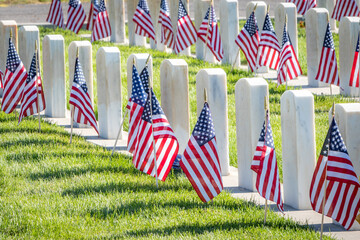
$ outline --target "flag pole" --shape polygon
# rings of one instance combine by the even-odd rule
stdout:
[[[206,61],[207,45],[208,40],[208,36],[210,27],[211,11],[211,7],[213,3],[213,0],[211,0],[210,3],[209,13],[208,20],[207,31],[205,40],[204,53],[204,58],[203,60],[205,64]]]
[[[326,181],[327,175],[327,163],[325,166],[325,177],[324,182],[325,180],[324,189],[324,195],[322,203],[322,214],[321,229],[320,240],[322,240],[323,236],[323,229],[324,221],[324,217],[325,213],[324,215],[325,210],[326,196],[327,180]],[[332,118],[334,118],[335,112],[335,102],[333,102],[332,109]]]
[[[155,140],[154,135],[153,124],[153,120],[152,115],[153,117],[152,104],[152,93],[153,85],[152,80],[153,79],[149,78],[149,83],[150,87],[149,92],[150,105],[151,117],[151,125],[153,141],[153,145],[154,161],[155,174],[156,184],[157,189],[158,187],[158,178],[157,165],[156,148]]]
[[[39,76],[39,71],[38,73],[39,68],[39,64],[38,49],[38,43],[36,39],[35,43],[35,47],[36,61],[36,77],[35,84],[36,82],[37,99],[37,106],[38,118],[39,128],[39,132],[41,132],[41,122],[40,117],[39,96],[38,80]]]
[[[70,141],[70,145],[72,142],[73,129],[74,113],[74,106],[71,106],[70,104],[71,114],[71,126]],[[76,58],[79,58],[79,48],[77,48],[77,51]]]
[[[267,122],[268,120],[267,115],[268,109],[269,109],[267,96],[265,94],[264,98],[264,102],[265,116],[265,128],[267,128],[268,122]],[[264,227],[266,223],[267,213],[268,205],[268,201],[265,197],[264,217]]]
[[[332,91],[332,85],[331,81],[329,86],[330,90],[330,96],[332,97],[333,96]],[[330,20],[329,18],[329,15],[327,15],[328,25]]]
[[[288,80],[287,82],[288,74],[288,68],[286,63],[285,65],[285,77],[286,89],[287,91],[288,85]],[[285,19],[286,29],[285,29],[287,32],[287,27],[288,19],[287,14],[285,14]]]
[[[10,29],[10,33],[9,33],[11,41],[12,41],[13,36],[13,32],[11,27]],[[15,120],[17,117],[17,112],[15,108],[14,112],[15,116]]]

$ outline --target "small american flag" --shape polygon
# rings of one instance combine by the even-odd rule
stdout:
[[[298,14],[305,15],[308,10],[317,6],[316,1],[317,0],[287,0],[287,2],[289,2],[293,3],[297,6],[297,10]]]
[[[76,58],[74,78],[70,94],[70,98],[69,102],[74,108],[74,114],[73,118],[75,122],[88,125],[93,127],[98,134],[98,128],[94,112],[89,94],[85,79],[80,62],[78,58]]]
[[[318,70],[317,75],[315,79],[325,83],[334,84],[338,86],[339,86],[340,82],[339,79],[337,63],[335,51],[335,47],[333,39],[331,32],[330,24],[328,22],[327,27],[326,33],[325,35],[323,47]]]
[[[148,5],[146,0],[140,0],[135,11],[133,18],[133,20],[136,24],[136,26],[135,33],[141,36],[147,37],[153,39],[155,42],[156,40],[155,32],[150,13]]]
[[[4,75],[2,71],[0,69],[0,88],[3,88],[3,81]]]
[[[69,3],[68,15],[67,24],[67,28],[77,34],[83,25],[84,21],[85,21],[86,17],[85,11],[82,5],[80,0],[70,0]]]
[[[360,207],[360,186],[355,172],[347,151],[346,147],[339,131],[338,126],[334,118],[333,118],[314,172],[310,189],[310,200],[314,211],[325,214],[325,215],[334,219],[341,224],[344,228],[348,229],[352,226]],[[324,189],[326,186],[325,207],[323,210]]]
[[[353,62],[350,78],[349,86],[354,87],[359,87],[359,35],[358,38],[355,52]]]
[[[161,181],[165,181],[176,157],[179,149],[179,144],[169,123],[159,103],[151,89],[150,90],[152,103],[150,104],[150,94],[149,94],[140,120],[137,138],[134,152],[133,153],[133,164],[137,169],[154,177],[156,176],[155,167],[153,143],[153,136],[154,136],[156,155],[157,176]],[[152,113],[150,106],[152,105]]]
[[[94,21],[95,21],[98,11],[98,7],[96,7],[100,4],[98,4],[98,0],[91,0],[90,9],[89,11],[87,24],[86,29],[88,30],[92,30]]]
[[[94,22],[91,41],[93,42],[110,36],[111,34],[111,29],[110,22],[108,16],[108,12],[107,12],[104,0],[100,0],[100,2],[98,6],[94,5],[94,12],[97,12]],[[95,11],[95,8],[99,9]]]
[[[297,77],[302,74],[302,71],[294,50],[289,36],[287,30],[286,24],[285,22],[283,34],[282,48],[280,54],[279,66],[278,71],[278,84],[281,84],[287,81]]]
[[[180,162],[180,165],[198,195],[203,202],[208,202],[223,191],[223,186],[221,174],[221,169],[219,160],[214,127],[208,103],[205,103],[201,113]]]
[[[177,30],[175,48],[175,53],[178,54],[195,43],[197,38],[197,33],[196,29],[187,12],[184,5],[183,6],[182,0],[179,0],[178,19],[177,26]]]
[[[275,32],[271,21],[268,13],[267,12],[265,19],[263,29],[260,38],[260,40],[258,52],[258,62],[259,66],[267,66],[273,69],[278,70],[279,60],[279,56],[281,48],[279,43]]]
[[[269,114],[267,110],[266,115],[266,120],[261,131],[259,140],[257,145],[252,163],[251,168],[257,175],[256,183],[256,187],[260,195],[266,199],[277,203],[278,209],[283,213],[283,203],[281,195],[281,190],[279,177],[279,173],[276,156],[275,149],[270,122]]]
[[[355,0],[337,0],[333,11],[332,18],[337,20],[340,21],[343,17],[348,16],[354,16],[356,17],[360,15],[359,9]]]
[[[217,23],[214,7],[211,5],[208,10],[204,18],[197,34],[197,35],[203,42],[207,44],[207,45],[214,55],[218,61],[221,61],[224,55],[220,34]],[[207,36],[207,40],[206,42],[206,38]]]
[[[168,4],[166,0],[161,0],[160,11],[158,23],[161,24],[161,43],[167,45],[169,48],[174,49],[175,45],[174,35],[170,16],[170,12]]]
[[[132,89],[131,96],[128,103],[127,107],[130,111],[129,123],[128,138],[128,146],[127,150],[132,153],[133,153],[134,149],[135,149],[137,133],[138,133],[139,124],[145,105],[147,97],[148,94],[146,93],[144,89],[135,65],[133,65],[132,78]]]
[[[6,113],[10,113],[14,111],[17,105],[20,101],[22,96],[25,84],[27,77],[27,73],[25,68],[17,52],[16,51],[15,47],[10,38],[9,41],[9,46],[6,67],[5,76],[3,80],[4,88],[3,93],[2,106],[2,110]]]
[[[256,64],[259,43],[260,39],[259,40],[258,27],[256,20],[255,14],[253,11],[250,15],[243,28],[235,40],[236,43],[240,48],[243,52],[246,58],[250,68],[252,72],[256,71],[257,67],[257,62]]]
[[[61,0],[52,0],[49,11],[48,16],[46,21],[61,28],[64,28],[64,20],[61,3]]]
[[[23,118],[35,114],[44,110],[46,106],[45,100],[40,73],[40,68],[36,69],[36,63],[37,53],[35,53],[33,58],[31,64],[27,79],[25,85],[22,97],[19,118],[19,124]],[[38,71],[39,75],[36,75]]]

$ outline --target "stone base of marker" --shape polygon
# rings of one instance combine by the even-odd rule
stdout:
[[[46,104],[45,115],[49,117],[58,118],[66,118],[66,105],[65,70],[65,61],[64,40],[63,36],[59,35],[48,35],[44,37],[42,46],[43,52],[43,84]]]
[[[140,36],[136,34],[135,33],[136,24],[133,22],[133,18],[136,8],[138,4],[138,1],[132,0],[133,1],[127,0],[127,4],[126,2],[127,7],[128,25],[128,32],[129,46],[146,46],[146,38],[142,36]]]
[[[190,124],[189,101],[189,88],[188,65],[184,59],[168,59],[163,61],[160,67],[161,96],[161,104],[165,114],[179,142],[179,153],[182,154],[186,148],[190,135]]]
[[[339,27],[339,53],[340,61],[339,65],[340,83],[340,94],[347,96],[353,96],[351,97],[357,96],[358,90],[349,86],[349,83],[352,66],[355,51],[359,32],[359,22],[360,18],[356,17],[345,17],[341,19]]]
[[[135,58],[135,65],[139,74],[140,75],[142,71],[145,67],[146,66],[146,62],[149,56],[150,55],[146,53],[142,53],[140,54],[131,54],[128,59],[127,62],[127,86],[128,100],[131,96],[132,86],[132,68],[134,60]],[[151,55],[148,64],[148,69],[151,80],[152,78],[153,74],[152,63],[152,58]]]
[[[313,8],[308,10],[305,17],[306,29],[306,37],[307,35],[306,42],[307,59],[308,77],[308,82],[309,86],[316,87],[321,87],[330,86],[327,84],[319,81],[315,79],[317,75],[323,46],[328,20],[328,11],[324,8]]]
[[[108,6],[109,18],[111,26],[112,31],[111,38],[111,42],[118,43],[124,43],[126,42],[125,29],[125,9],[124,0],[109,0],[108,2]]]
[[[98,51],[96,56],[97,74],[97,84],[98,106],[98,117],[99,133],[100,137],[107,139],[115,139],[119,130],[122,119],[121,88],[121,73],[120,71],[121,67],[120,52],[117,47],[101,47]],[[122,139],[122,131],[119,138]]]
[[[309,197],[309,191],[313,173],[315,168],[316,156],[315,129],[314,102],[314,97],[309,91],[303,90],[293,90],[287,91],[281,96],[281,120],[282,142],[283,175],[284,203],[297,209],[312,209]]]
[[[19,56],[28,72],[35,52],[35,43],[37,40],[38,48],[38,54],[40,54],[40,43],[39,30],[37,26],[23,26],[19,28],[18,34]],[[39,58],[40,60],[40,55]]]
[[[0,23],[0,69],[5,73],[7,55],[8,51],[9,44],[10,30],[11,28],[13,36],[12,40],[17,50],[18,48],[18,40],[17,25],[16,21],[10,20],[1,20]]]
[[[73,84],[75,67],[75,62],[78,49],[79,51],[79,58],[82,68],[87,86],[89,95],[90,96],[93,108],[94,108],[93,87],[93,75],[92,52],[92,44],[88,41],[74,41],[70,43],[68,51],[69,65],[69,87],[70,91]],[[74,121],[74,127],[78,127],[82,128],[91,127],[84,124],[79,124]]]
[[[235,86],[236,121],[237,148],[238,170],[238,182],[240,187],[253,191],[256,191],[256,174],[250,169],[257,144],[265,118],[264,100],[265,96],[268,96],[268,83],[262,78],[243,78],[238,81]]]
[[[204,88],[207,92],[208,101],[210,108],[212,114],[216,137],[218,149],[218,153],[221,167],[221,171],[222,175],[230,175],[229,164],[229,147],[228,128],[227,93],[227,81],[226,74],[223,69],[218,68],[216,69],[204,69],[200,70],[196,76],[196,86],[197,108],[197,115],[199,116],[203,107],[204,101]]]

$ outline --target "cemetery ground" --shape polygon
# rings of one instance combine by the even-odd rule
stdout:
[[[284,218],[272,212],[268,214],[267,225],[263,226],[264,210],[253,203],[233,198],[225,191],[211,203],[207,204],[202,203],[184,175],[173,170],[167,180],[156,189],[154,178],[141,173],[132,166],[131,158],[117,153],[110,162],[110,152],[100,147],[93,146],[80,137],[75,137],[72,145],[69,145],[69,135],[60,127],[43,122],[41,133],[38,133],[37,119],[29,117],[18,126],[14,114],[7,115],[0,112],[0,156],[0,238],[69,239],[92,238],[152,238],[156,239],[197,238],[239,239],[246,238],[262,239],[266,238],[281,239],[316,239],[320,235],[311,229]],[[252,76],[249,72],[238,70],[230,72],[231,66],[209,64],[189,57],[173,55],[139,47],[116,45],[120,48],[121,56],[122,103],[124,108],[127,102],[126,75],[126,65],[128,56],[133,53],[150,53],[153,58],[153,71],[154,91],[160,101],[160,64],[166,58],[184,58],[189,66],[189,85],[191,129],[195,126],[196,119],[196,95],[195,76],[201,68],[223,68],[227,75],[230,158],[232,166],[237,166],[235,107],[235,84],[240,78]],[[316,145],[318,155],[328,128],[328,113],[333,102],[351,102],[355,100],[338,96],[315,96]],[[285,86],[276,87],[276,83],[269,82],[271,120],[281,178],[282,174],[280,107],[280,97],[285,90]],[[66,62],[68,65],[68,46],[72,41],[89,39],[63,30],[48,28],[40,28],[41,39],[47,34],[61,34],[65,37]],[[301,62],[306,64],[305,37],[304,29],[299,30],[299,50]],[[94,81],[96,81],[96,51],[103,46],[111,46],[115,44],[104,42],[97,42],[93,44]],[[97,116],[96,84],[94,82],[95,110]],[[90,34],[82,30],[79,34]],[[302,65],[303,70],[306,74],[306,66]],[[67,64],[66,71],[69,80]]]

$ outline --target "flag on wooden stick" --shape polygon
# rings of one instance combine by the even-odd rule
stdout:
[[[71,106],[72,104],[74,109],[73,112],[73,120],[78,123],[88,125],[94,128],[97,133],[99,134],[98,128],[92,104],[86,83],[82,68],[78,56],[76,59],[75,67],[74,78],[70,94],[70,98],[69,102]]]
[[[3,81],[4,75],[2,71],[0,69],[0,88],[3,88]]]
[[[97,8],[97,14],[96,16],[93,24],[94,24],[93,28],[91,41],[93,42],[107,37],[111,36],[111,29],[110,22],[108,16],[108,12],[107,12],[104,0],[100,0],[100,2],[98,6],[94,5],[94,9]]]
[[[70,0],[69,3],[68,15],[67,20],[67,28],[77,34],[83,25],[84,21],[85,21],[86,17],[85,11],[82,5],[80,0]]]
[[[208,202],[221,193],[223,186],[221,174],[221,169],[218,154],[214,125],[208,103],[205,102],[204,106],[182,157],[180,165],[198,195],[203,202]]]
[[[37,53],[35,53],[33,57],[28,75],[22,96],[20,112],[19,117],[19,124],[24,117],[30,116],[42,111],[46,108],[45,99],[42,83],[40,75],[40,69],[36,62],[37,60]]]
[[[147,37],[152,39],[156,42],[155,30],[152,21],[148,4],[146,0],[139,0],[139,2],[135,11],[133,18],[133,20],[136,24],[136,26],[135,33],[141,36]]]
[[[343,17],[350,16],[358,17],[360,14],[360,12],[357,4],[355,0],[337,0],[333,11],[332,18],[337,20],[340,21]]]
[[[98,12],[98,7],[96,6],[99,6],[98,1],[99,0],[91,0],[91,1],[88,17],[86,29],[88,30],[92,30],[93,26],[93,23],[96,17]]]
[[[49,11],[48,16],[46,21],[61,28],[64,28],[64,20],[61,3],[61,0],[52,0]]]
[[[178,54],[195,43],[197,38],[197,32],[195,27],[182,2],[182,0],[179,0],[178,18],[177,27],[177,32],[175,46],[175,53]]]
[[[257,57],[259,42],[260,41],[258,31],[258,27],[254,11],[250,14],[250,15],[243,28],[235,40],[236,43],[243,52],[246,58],[250,68],[252,72],[255,72],[257,68]]]
[[[355,51],[352,68],[350,77],[349,86],[354,87],[359,87],[359,35],[358,38]]]
[[[333,118],[321,151],[313,176],[310,188],[310,200],[314,211],[325,214],[325,215],[334,219],[342,225],[346,229],[350,229],[358,213],[360,206],[360,185],[345,145],[340,133],[338,126],[334,118]]]
[[[197,36],[204,42],[214,55],[217,60],[221,61],[224,55],[219,29],[217,23],[215,12],[213,5],[211,5],[208,10],[197,33]]]
[[[25,84],[27,77],[27,73],[25,68],[17,52],[16,51],[15,47],[10,38],[9,41],[9,46],[7,59],[6,66],[5,76],[3,80],[4,90],[3,89],[2,110],[6,113],[10,113],[14,111],[17,105],[20,101],[22,96]]]
[[[170,12],[168,4],[166,0],[161,0],[160,11],[158,23],[161,25],[161,43],[168,46],[169,48],[174,49],[175,45],[175,41],[174,36],[172,24],[170,16]]]
[[[308,10],[317,6],[316,1],[317,0],[287,0],[287,2],[290,2],[295,4],[296,5],[298,14],[305,15]]]
[[[331,32],[330,24],[328,23],[323,45],[322,52],[320,59],[317,75],[315,79],[325,83],[334,84],[338,86],[340,85],[340,81],[339,79],[337,63],[335,51],[335,47],[333,39]]]

